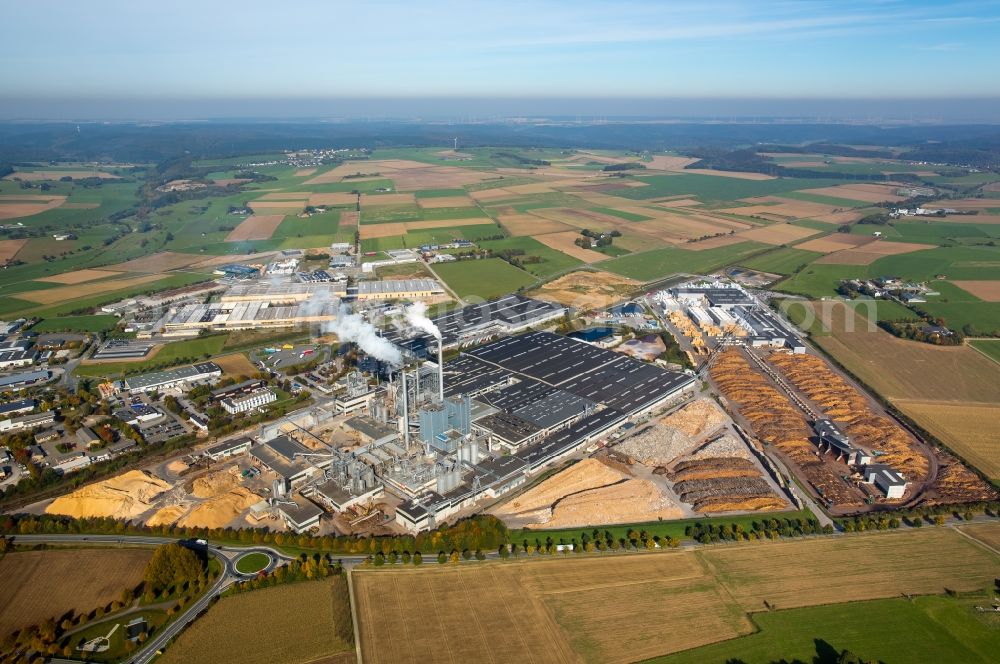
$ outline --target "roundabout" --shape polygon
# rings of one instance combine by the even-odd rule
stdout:
[[[259,551],[252,551],[241,555],[234,560],[233,566],[235,571],[241,575],[253,575],[270,569],[274,562],[273,558],[267,553]]]

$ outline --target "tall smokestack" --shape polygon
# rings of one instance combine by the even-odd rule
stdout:
[[[438,340],[438,354],[439,376],[439,399],[443,405],[444,400],[444,380],[443,357],[443,344],[442,339],[439,335]]]
[[[403,426],[404,444],[406,449],[409,449],[410,439],[409,414],[409,409],[406,378],[406,369],[404,364],[402,372],[403,409]]]

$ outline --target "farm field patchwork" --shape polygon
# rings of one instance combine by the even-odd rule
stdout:
[[[748,256],[766,249],[768,245],[752,242],[740,242],[731,245],[700,251],[691,251],[677,247],[669,247],[621,257],[602,263],[603,269],[631,278],[643,281],[650,281],[677,273],[705,273],[727,264],[737,263]]]
[[[415,662],[441,659],[441,647],[458,660],[489,649],[500,662],[512,657],[541,662],[633,662],[750,634],[753,630],[748,613],[764,610],[764,600],[780,609],[834,603],[847,609],[853,602],[909,594],[940,594],[947,588],[965,592],[989,588],[1000,571],[1000,558],[950,529],[927,529],[856,537],[772,542],[622,557],[515,561],[503,563],[414,569],[360,570],[354,576],[363,659],[367,662]],[[434,608],[421,614],[421,619],[403,609],[417,602]],[[463,629],[463,639],[449,638],[453,629]],[[500,642],[490,636],[497,633],[510,635]],[[947,556],[949,565],[939,565],[940,556]],[[829,578],[843,579],[844,583],[830,584]]]

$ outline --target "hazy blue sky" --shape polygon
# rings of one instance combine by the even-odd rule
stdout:
[[[567,2],[409,0],[402,2],[307,0],[173,0],[157,3],[134,0],[33,0],[7,3],[0,9],[0,99],[14,109],[44,109],[46,99],[189,99],[395,97],[680,97],[787,98],[1000,97],[1000,5],[996,2],[797,1],[761,2],[571,0]]]

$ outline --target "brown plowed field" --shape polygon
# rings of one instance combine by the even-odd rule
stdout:
[[[785,224],[775,224],[739,232],[739,236],[743,239],[774,245],[788,244],[816,234],[820,231],[813,229]]]
[[[568,231],[539,235],[535,239],[549,247],[590,264],[591,263],[609,259],[608,255],[590,249],[582,248],[575,244],[576,240],[582,237],[579,232],[573,231]]]
[[[841,233],[836,233],[824,237],[812,240],[796,245],[796,249],[802,249],[824,253],[856,248],[862,245],[866,245],[873,242],[873,238],[866,236],[858,236]]]
[[[428,209],[459,207],[467,207],[475,205],[473,200],[466,196],[451,196],[447,197],[418,198],[417,202],[421,208]]]
[[[18,298],[42,304],[55,304],[63,302],[69,302],[96,294],[115,291],[157,281],[163,278],[159,273],[89,284],[81,284],[35,291],[30,291],[16,294]]]
[[[897,186],[873,184],[848,184],[812,189],[802,190],[802,193],[812,194],[872,203],[883,202],[898,202],[906,199],[895,194]]]
[[[573,227],[558,221],[543,218],[529,214],[500,214],[499,218],[501,225],[513,236],[535,236],[566,231],[575,232]]]
[[[698,161],[698,159],[680,156],[674,156],[658,155],[652,157],[651,161],[645,163],[647,169],[652,170],[675,171],[682,171],[686,166]]]
[[[340,219],[339,228],[344,229],[357,227],[359,221],[360,213],[356,211],[344,211],[340,213]]]
[[[50,197],[48,201],[26,202],[12,202],[6,201],[0,202],[0,220],[31,216],[61,206],[65,201],[65,197]]]
[[[87,612],[118,599],[127,587],[130,591],[142,580],[145,567],[152,555],[152,549],[83,549],[70,550],[30,551],[6,554],[0,561],[0,577],[5,580],[4,600],[0,604],[0,634],[6,635],[17,629],[41,623],[50,618],[58,618],[68,611]]]
[[[960,280],[951,282],[960,288],[985,301],[990,302],[1000,302],[1000,281],[974,280]]]
[[[76,284],[110,277],[119,276],[123,272],[98,269],[81,269],[76,271],[37,279],[35,281],[65,284]]]
[[[880,240],[863,245],[857,249],[849,249],[831,253],[816,260],[815,263],[826,264],[859,265],[867,265],[885,256],[901,254],[930,249],[931,245],[901,242],[893,242]]]
[[[21,250],[28,241],[27,239],[17,239],[15,240],[0,240],[0,264],[5,263],[15,257],[17,253]]]
[[[260,215],[254,214],[247,218],[228,234],[225,240],[227,242],[233,242],[251,240],[268,240],[284,219],[285,214],[270,214]]]

